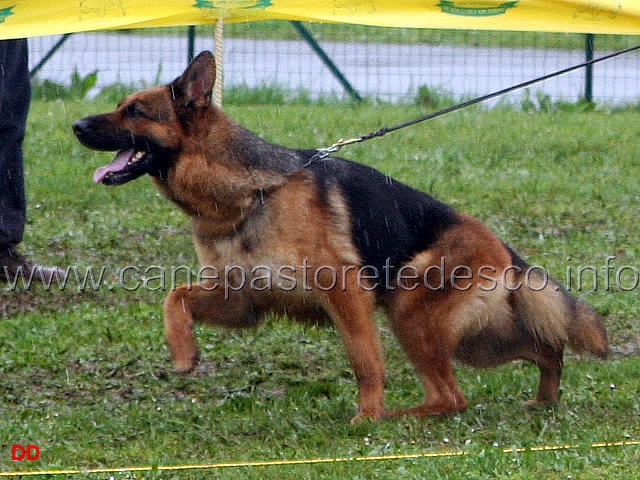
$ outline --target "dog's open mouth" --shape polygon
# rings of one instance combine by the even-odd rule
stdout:
[[[98,168],[94,173],[93,180],[95,184],[102,183],[106,185],[121,185],[137,178],[146,173],[149,173],[150,166],[151,154],[148,152],[131,149],[119,151],[116,155],[113,161],[106,165]]]

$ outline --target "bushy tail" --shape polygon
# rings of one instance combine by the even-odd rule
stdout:
[[[550,279],[539,277],[540,286],[544,280],[547,285],[544,289],[540,289],[535,285],[523,285],[515,291],[513,304],[514,312],[527,330],[532,333],[537,340],[558,349],[562,349],[565,345],[569,345],[574,352],[579,353],[586,351],[600,358],[606,358],[609,350],[607,334],[600,316],[586,303],[573,297],[565,290]]]
[[[603,359],[607,358],[609,349],[607,334],[600,315],[584,302],[570,297],[574,304],[574,315],[573,320],[569,325],[568,335],[571,348],[576,352],[587,351]]]

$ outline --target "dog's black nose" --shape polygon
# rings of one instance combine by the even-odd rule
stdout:
[[[76,136],[80,135],[86,131],[87,129],[88,122],[84,119],[80,119],[72,123],[72,128]]]

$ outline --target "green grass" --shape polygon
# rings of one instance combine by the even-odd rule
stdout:
[[[20,470],[172,465],[455,452],[467,455],[301,465],[226,468],[197,471],[61,475],[54,478],[246,479],[365,478],[544,478],[625,479],[640,476],[640,449],[636,446],[589,448],[595,442],[640,439],[640,357],[640,307],[637,290],[626,292],[616,288],[605,291],[602,269],[597,292],[586,275],[581,295],[605,316],[613,347],[613,358],[606,362],[568,356],[561,403],[551,410],[524,411],[520,404],[534,393],[538,374],[532,365],[516,363],[485,371],[458,366],[455,372],[471,406],[466,412],[447,418],[391,420],[353,425],[347,423],[355,411],[355,384],[336,330],[301,326],[274,317],[256,331],[233,332],[197,327],[204,361],[193,376],[172,374],[162,332],[161,303],[165,293],[150,279],[149,288],[130,291],[117,284],[118,271],[131,264],[143,269],[152,266],[197,265],[187,219],[155,191],[147,177],[115,189],[91,184],[92,171],[112,156],[86,150],[73,139],[69,123],[82,116],[111,108],[105,103],[34,101],[26,144],[29,219],[23,251],[41,264],[105,267],[111,288],[0,291],[0,472]],[[636,111],[563,111],[526,113],[500,107],[490,111],[468,109],[343,150],[342,156],[371,165],[482,219],[533,263],[543,266],[563,284],[569,268],[604,265],[607,256],[616,256],[613,266],[640,269],[640,182],[640,141]],[[422,114],[419,106],[262,105],[226,107],[231,116],[268,139],[288,145],[314,148]],[[422,394],[413,373],[396,344],[383,317],[379,318],[388,371],[387,403],[391,408],[417,404]],[[10,461],[11,444],[37,444],[42,452],[39,461],[22,463]],[[509,450],[542,445],[571,445],[577,447],[545,452]]]

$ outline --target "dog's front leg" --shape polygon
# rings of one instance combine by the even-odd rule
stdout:
[[[186,373],[192,370],[198,358],[198,350],[193,331],[194,323],[200,321],[215,325],[231,328],[238,328],[251,327],[257,325],[257,318],[250,299],[241,292],[229,292],[204,283],[198,286],[184,285],[177,288],[168,295],[164,303],[164,315],[165,335],[172,359],[174,369],[178,372]]]
[[[382,415],[384,410],[384,371],[382,353],[373,317],[374,303],[373,295],[355,285],[347,286],[343,289],[337,289],[329,293],[328,297],[330,313],[342,336],[345,347],[357,381],[359,394],[359,413],[350,421],[354,423],[364,419],[378,420]]]

